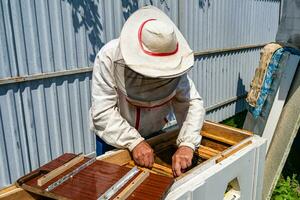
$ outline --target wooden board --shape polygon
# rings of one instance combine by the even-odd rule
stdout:
[[[204,146],[211,148],[218,151],[223,151],[229,148],[231,145],[226,144],[218,141],[203,137],[201,141],[201,145]]]
[[[230,145],[234,145],[249,137],[253,135],[252,133],[244,130],[235,128],[228,126],[220,124],[207,121],[206,120],[202,127],[201,134],[202,136],[208,138],[224,143]]]
[[[197,155],[204,159],[209,159],[214,156],[220,153],[220,151],[218,151],[209,147],[204,146],[200,145],[200,146],[196,152],[195,151],[196,155]]]
[[[19,199],[26,200],[33,200],[38,199],[37,195],[32,194],[28,192],[27,192],[21,188],[18,188],[14,185],[12,185],[8,187],[1,190],[0,191],[0,200],[15,200]]]
[[[236,153],[245,147],[253,143],[252,142],[251,140],[249,141],[248,141],[240,145],[236,148],[229,152],[224,154],[221,154],[219,158],[217,159],[217,163],[218,163],[227,158],[235,153]]]
[[[115,200],[124,200],[128,198],[134,191],[135,190],[136,190],[138,186],[140,186],[143,182],[150,174],[148,170],[142,171],[134,180],[130,182],[130,184],[119,193],[114,199]]]
[[[130,170],[130,168],[102,161],[97,160],[97,161],[83,170],[72,178],[50,192],[54,194],[61,197],[65,197],[71,199],[96,199]],[[152,174],[150,174],[148,178],[130,195],[128,199],[162,199],[166,192],[173,182],[173,179],[168,177]],[[54,182],[79,166],[88,160],[88,157],[82,162],[77,164],[65,172],[41,187],[37,186],[37,179],[40,177],[37,177],[25,183],[25,185],[30,186],[39,190],[43,190],[47,188],[47,186]],[[40,168],[44,170],[53,170],[58,167],[62,165],[75,154],[65,154],[54,160]]]
[[[101,160],[106,162],[115,164],[119,165],[123,165],[128,163],[128,162],[132,160],[130,153],[128,150],[124,149],[125,150],[119,150],[111,154],[102,156],[99,160]]]
[[[134,161],[130,161],[127,165],[124,165],[130,168],[134,167],[135,166],[136,166],[141,169],[144,170],[148,170],[152,173],[165,176],[173,178],[173,173],[171,168],[161,165],[160,165],[156,163],[154,163],[151,169],[141,167],[135,164]]]
[[[83,160],[84,160],[84,158],[83,154],[82,154],[73,158],[69,161],[63,165],[59,167],[54,170],[53,170],[37,180],[38,186],[41,186],[45,184],[49,181],[70,168]]]
[[[224,135],[224,137],[231,137],[235,135],[236,136],[239,138],[240,136],[245,135],[242,138],[250,136],[254,135],[253,134],[252,132],[242,129],[237,128],[230,126],[222,124],[209,121],[205,121],[203,125],[202,130],[212,133],[218,133],[216,132],[223,133]]]

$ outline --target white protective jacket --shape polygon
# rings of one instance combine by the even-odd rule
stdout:
[[[201,138],[200,133],[203,124],[205,111],[203,106],[203,102],[196,89],[191,79],[186,74],[182,76],[176,89],[173,95],[161,101],[162,103],[153,107],[136,106],[136,104],[132,104],[117,88],[114,73],[114,61],[122,59],[119,47],[119,39],[115,39],[106,44],[99,52],[96,57],[94,65],[92,83],[92,104],[90,112],[91,121],[91,129],[101,138],[107,143],[118,148],[128,148],[131,152],[135,146],[151,134],[160,130],[166,123],[166,117],[173,109],[176,117],[177,123],[181,129],[178,136],[177,141],[177,146],[187,146],[194,149],[200,145]]]

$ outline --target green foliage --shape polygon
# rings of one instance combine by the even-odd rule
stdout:
[[[243,126],[244,121],[247,113],[247,110],[242,112],[236,114],[236,115],[221,122],[223,124],[224,124],[234,127],[238,128],[242,128]]]
[[[293,178],[288,177],[285,179],[282,175],[278,181],[276,186],[273,192],[271,200],[299,200],[300,198],[300,186],[296,178],[296,177],[295,173],[292,177]]]

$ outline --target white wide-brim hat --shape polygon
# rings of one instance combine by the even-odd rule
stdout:
[[[193,52],[190,48],[186,40],[176,26],[167,15],[157,8],[153,6],[146,6],[133,13],[125,23],[122,29],[120,37],[120,48],[122,56],[127,66],[134,71],[147,77],[160,78],[171,78],[180,76],[189,70],[194,65],[194,59]]]

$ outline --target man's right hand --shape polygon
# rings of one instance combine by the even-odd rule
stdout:
[[[151,168],[154,162],[154,155],[153,150],[147,142],[143,141],[139,143],[132,151],[133,158],[136,164],[149,168]]]

